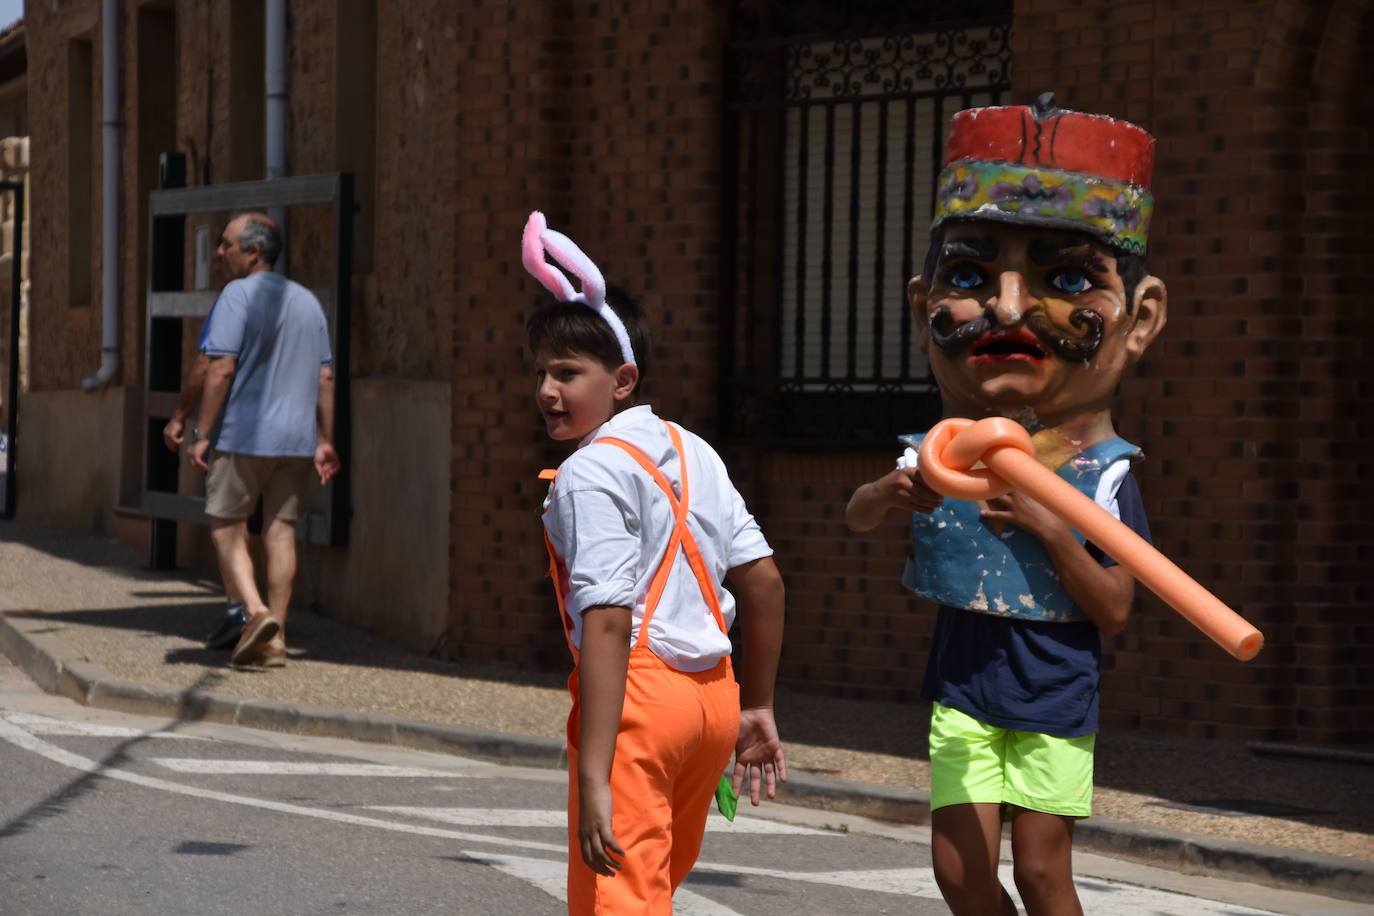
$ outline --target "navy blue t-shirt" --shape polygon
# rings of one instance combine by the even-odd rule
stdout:
[[[1010,730],[1031,731],[1069,739],[1098,731],[1100,667],[1100,633],[1092,621],[1056,622],[1030,621],[940,606],[922,689],[923,698],[965,713],[983,723]],[[1135,477],[1127,473],[1116,495],[1121,521],[1147,541],[1151,539]],[[1117,563],[1089,542],[1088,550],[1105,568]]]

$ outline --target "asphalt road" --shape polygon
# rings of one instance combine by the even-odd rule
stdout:
[[[40,692],[12,667],[0,667],[0,913],[47,914],[467,914],[525,916],[563,913],[565,781],[561,773],[328,739],[305,738],[211,724],[157,721],[87,708]],[[790,916],[945,912],[929,868],[928,834],[920,828],[883,825],[848,816],[778,805],[744,810],[733,825],[713,817],[698,867],[675,898],[675,913],[691,916]],[[1080,888],[1087,913],[1251,916],[1266,913],[1360,913],[1354,905],[1229,882],[1169,875],[1092,856],[1080,856]]]

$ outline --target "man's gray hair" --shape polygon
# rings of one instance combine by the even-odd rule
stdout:
[[[258,217],[250,216],[245,222],[239,233],[238,243],[241,250],[258,249],[259,255],[269,267],[274,266],[282,251],[282,237],[280,231],[272,224]]]

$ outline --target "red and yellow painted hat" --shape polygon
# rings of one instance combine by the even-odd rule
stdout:
[[[952,117],[943,168],[938,181],[933,227],[954,219],[987,219],[1092,232],[1114,248],[1144,255],[1153,203],[1150,187],[1155,139],[1132,123],[1108,117],[1056,108],[1052,93],[1043,93],[1032,106],[993,107],[960,111]]]

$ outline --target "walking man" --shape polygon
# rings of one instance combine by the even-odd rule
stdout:
[[[162,432],[164,444],[175,455],[186,443],[189,419],[199,410],[209,363],[204,348],[210,325],[210,315],[202,324],[197,356],[182,386],[180,398]],[[247,617],[243,603],[236,593],[231,578],[222,574],[227,600],[226,612],[216,629],[206,638],[206,649],[232,649],[240,639]],[[225,275],[226,264],[221,256],[214,260],[214,273],[221,291],[226,283],[235,278]]]
[[[340,462],[333,445],[334,381],[327,323],[318,300],[305,288],[271,271],[283,248],[280,229],[262,213],[243,213],[228,222],[215,253],[219,269],[230,279],[213,308],[202,349],[209,361],[199,415],[202,428],[187,453],[193,467],[208,472],[206,509],[221,572],[250,612],[230,664],[280,667],[286,662],[285,623],[296,568],[295,523],[312,466],[323,486],[339,471]],[[266,561],[267,603],[257,588],[248,543],[247,520],[260,496],[264,504],[263,544]]]

